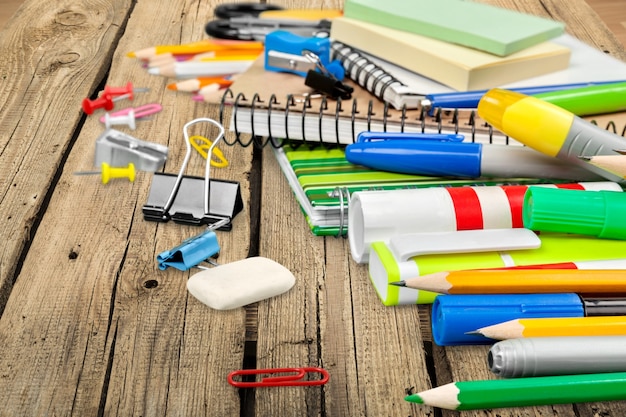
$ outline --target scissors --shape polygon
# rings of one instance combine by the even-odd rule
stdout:
[[[302,19],[290,17],[261,18],[261,14],[267,12],[278,13],[277,17],[284,12],[288,16],[292,12],[277,5],[254,3],[236,3],[217,6],[215,12],[216,19],[207,23],[204,31],[211,37],[223,39],[264,41],[266,34],[278,30],[285,30],[301,36],[310,37],[329,37],[331,21],[325,18],[317,19]]]

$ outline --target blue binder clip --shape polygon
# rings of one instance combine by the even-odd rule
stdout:
[[[265,38],[265,70],[281,72],[290,72],[305,77],[309,70],[317,70],[321,66],[323,67],[339,81],[343,80],[345,73],[343,66],[339,60],[330,61],[330,54],[331,46],[329,38],[308,37],[303,37],[287,31],[278,30],[267,34]],[[316,59],[311,59],[312,55]]]
[[[220,250],[220,247],[214,230],[228,223],[230,219],[226,218],[210,225],[203,233],[187,239],[173,249],[162,252],[157,257],[158,266],[160,270],[166,270],[169,266],[182,271],[186,271],[191,268],[197,266],[202,262],[206,261],[218,254]]]

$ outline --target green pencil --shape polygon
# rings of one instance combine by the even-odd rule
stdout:
[[[626,372],[613,373],[570,375],[470,381],[455,382],[404,397],[406,401],[452,410],[468,410],[561,404],[587,402],[621,400],[626,399]]]

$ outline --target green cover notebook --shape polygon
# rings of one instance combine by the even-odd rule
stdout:
[[[350,163],[346,160],[343,148],[337,147],[331,148],[320,146],[312,148],[305,145],[293,147],[288,146],[273,149],[280,167],[288,182],[299,204],[313,234],[320,236],[330,236],[345,235],[347,231],[349,198],[353,192],[367,190],[388,190],[406,188],[417,188],[439,186],[490,185],[506,183],[537,183],[538,179],[491,179],[487,180],[467,179],[455,179],[401,174],[374,170]]]
[[[344,7],[344,16],[351,18],[429,37],[485,51],[500,56],[505,56],[551,39],[564,33],[565,25],[560,22],[511,10],[471,1],[453,0],[385,0],[346,0]]]

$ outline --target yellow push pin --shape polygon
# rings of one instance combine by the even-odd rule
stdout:
[[[133,182],[135,178],[135,168],[133,163],[129,163],[127,167],[112,167],[105,162],[103,162],[101,171],[85,171],[75,172],[74,175],[101,175],[101,179],[103,184],[107,184],[111,179],[118,178],[128,178],[130,182]]]

